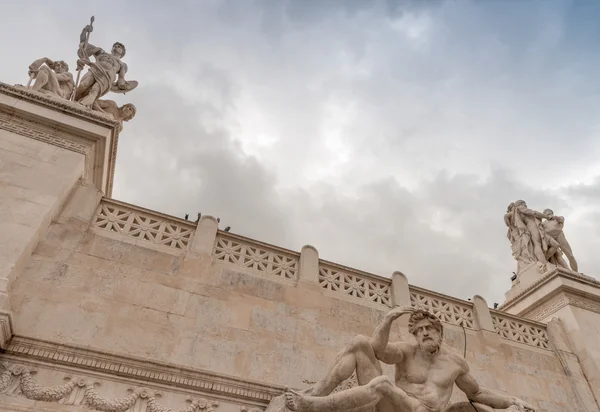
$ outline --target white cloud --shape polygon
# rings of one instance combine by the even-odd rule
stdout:
[[[128,77],[141,81],[138,90],[114,100],[136,103],[138,113],[121,134],[114,197],[179,216],[200,211],[220,216],[234,232],[295,249],[309,243],[316,246],[324,258],[388,276],[396,269],[408,274],[410,282],[464,298],[478,292],[492,302],[501,300],[514,267],[502,219],[507,203],[524,197],[533,208],[549,207],[567,217],[566,233],[583,270],[592,276],[599,271],[600,226],[598,222],[600,145],[598,55],[590,26],[575,23],[566,3],[522,2],[500,7],[501,2],[383,1],[264,2],[260,1],[177,2],[178,7],[142,2],[107,2],[100,11],[94,4],[65,1],[37,5],[33,13],[16,1],[3,3],[3,12],[11,17],[0,26],[1,38],[13,40],[5,45],[2,82],[25,83],[28,64],[42,56],[65,59],[74,67],[78,35],[92,13],[97,15],[91,43],[107,47],[117,39],[127,45]]]

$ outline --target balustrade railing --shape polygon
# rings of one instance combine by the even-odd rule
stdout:
[[[423,289],[412,286],[410,288],[411,305],[420,308],[424,309],[434,314],[443,322],[471,329],[476,329],[476,325],[472,303],[463,301],[439,294]]]
[[[391,279],[381,277],[364,272],[334,264],[330,262],[319,261],[319,284],[323,289],[360,299],[392,307],[391,296]]]
[[[188,250],[196,229],[197,224],[105,198],[101,202],[92,222],[93,227],[169,249],[184,252]],[[227,232],[217,231],[212,255],[216,261],[253,272],[295,281],[300,279],[300,253],[288,250]],[[388,308],[393,306],[392,297],[394,293],[392,280],[323,260],[318,260],[318,283],[322,289],[370,304],[377,304]],[[410,305],[427,310],[437,316],[442,322],[474,330],[479,328],[472,303],[409,285]],[[518,317],[496,310],[490,310],[495,331],[502,338],[548,350],[549,344],[545,324]]]
[[[285,279],[297,280],[298,275],[299,259],[300,253],[289,251],[239,236],[224,232],[219,232],[216,239],[214,251],[214,258],[220,261],[269,275],[278,276]]]
[[[545,324],[518,317],[497,311],[492,311],[492,319],[496,332],[502,337],[506,339],[544,349],[549,349],[549,343]]]
[[[91,226],[110,232],[179,251],[186,251],[196,228],[193,223],[164,215],[110,199],[106,198],[101,201],[92,222]]]

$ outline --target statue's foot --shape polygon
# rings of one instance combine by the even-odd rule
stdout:
[[[302,412],[308,412],[310,409],[307,401],[304,395],[301,394],[286,387],[284,392],[286,400],[286,404],[287,408],[293,411]]]

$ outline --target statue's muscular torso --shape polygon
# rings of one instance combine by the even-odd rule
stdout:
[[[564,223],[561,219],[554,217],[554,218],[546,220],[543,222],[543,226],[546,232],[547,233],[551,236],[556,239],[562,233],[564,225]]]
[[[443,411],[450,399],[455,381],[459,376],[468,371],[468,367],[465,360],[459,356],[448,351],[442,347],[436,356],[427,356],[422,350],[418,350],[418,346],[406,343],[395,343],[396,347],[402,350],[403,360],[395,365],[395,382],[397,387],[403,391],[410,397],[414,399],[414,406],[412,411],[399,411],[394,408],[393,412],[436,412]],[[392,411],[391,405],[380,405],[379,412],[385,412]]]
[[[115,74],[119,72],[121,69],[122,62],[116,57],[106,52],[101,52],[97,57],[97,63],[101,66],[106,70]]]

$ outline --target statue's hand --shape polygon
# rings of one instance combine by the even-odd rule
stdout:
[[[93,26],[91,25],[86,25],[83,30],[85,32],[89,33],[93,32]]]
[[[127,88],[127,83],[124,78],[120,78],[117,80],[117,84],[120,89],[123,90]]]
[[[416,309],[410,306],[401,306],[393,309],[388,312],[386,316],[392,320],[395,320],[405,314],[413,313]]]
[[[92,62],[88,59],[78,59],[77,62],[77,70],[81,70],[83,69],[85,65],[90,65],[91,63]]]
[[[535,412],[535,409],[530,405],[524,401],[518,398],[515,398],[513,405],[517,407],[520,412]]]

